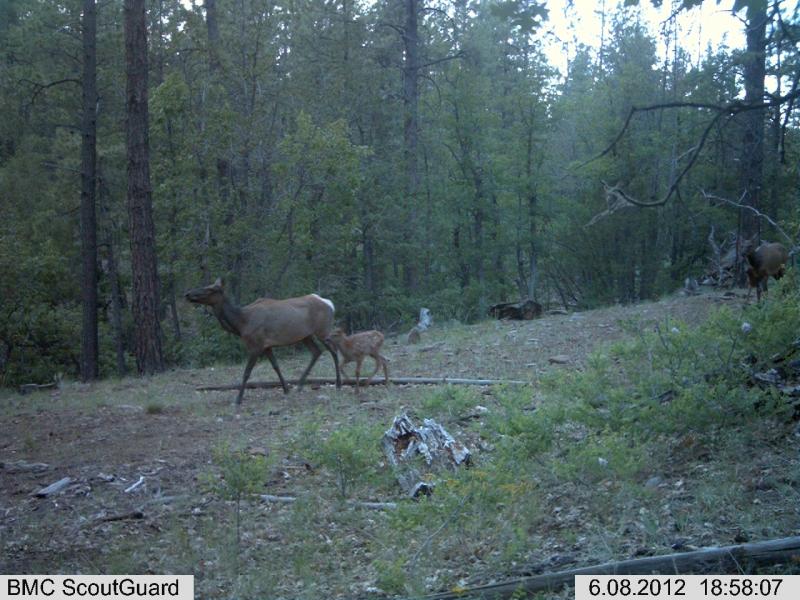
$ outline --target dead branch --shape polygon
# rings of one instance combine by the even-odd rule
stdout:
[[[393,510],[397,508],[397,504],[393,502],[369,502],[349,500],[347,504],[357,508],[361,508],[377,510]],[[290,504],[296,502],[299,498],[288,496],[279,496],[264,494],[259,496],[262,501],[270,503],[275,503]]]
[[[50,485],[37,491],[33,495],[37,497],[42,498],[52,495],[61,491],[73,482],[72,478],[68,477],[64,477]]]
[[[53,382],[44,384],[34,384],[36,383],[23,384],[19,386],[18,391],[20,395],[25,395],[32,392],[40,390],[49,389],[53,389],[58,387],[58,381]]]
[[[596,214],[589,222],[584,225],[584,229],[592,226],[600,220],[609,216],[622,209],[635,206],[634,202],[630,202],[626,194],[617,186],[612,186],[602,180],[606,196],[606,201],[608,208],[600,213]]]
[[[140,478],[133,484],[124,490],[124,493],[129,493],[135,490],[140,486],[141,486],[144,481],[144,476],[140,476]]]
[[[7,462],[0,462],[0,470],[3,470],[7,473],[11,474],[16,473],[31,472],[38,473],[43,472],[51,468],[47,463],[30,463],[20,460],[21,461]]]
[[[789,93],[783,96],[774,97],[769,102],[749,103],[738,100],[723,105],[692,102],[669,102],[641,107],[631,107],[622,128],[609,145],[596,156],[578,165],[579,169],[603,157],[613,150],[627,131],[634,116],[638,113],[677,108],[690,108],[703,109],[717,112],[718,114],[714,121],[722,115],[734,115],[744,112],[777,106],[787,102],[792,102],[800,96],[800,90],[794,89]]]
[[[501,385],[528,385],[532,382],[517,380],[470,379],[442,377],[391,377],[391,384],[432,385],[476,385],[480,386]],[[246,389],[269,389],[281,387],[280,381],[251,381],[246,384]],[[219,391],[236,390],[240,388],[240,383],[214,386],[198,386],[195,391]],[[306,378],[306,384],[313,385],[335,385],[335,378]],[[385,379],[380,377],[372,380],[368,385],[385,385]],[[355,379],[349,378],[344,378],[341,385],[355,385]],[[286,382],[292,385],[298,385],[298,379]],[[361,381],[361,386],[365,385],[365,381]]]
[[[769,216],[763,213],[756,208],[752,206],[744,204],[740,201],[734,201],[729,199],[705,192],[705,190],[700,190],[704,198],[709,201],[719,201],[741,209],[745,209],[754,213],[757,217],[765,220],[777,230],[793,248],[796,242]]]
[[[709,122],[701,135],[700,140],[691,153],[691,157],[684,167],[672,181],[666,193],[661,199],[652,201],[640,201],[619,190],[620,194],[630,203],[640,207],[647,208],[663,206],[678,191],[678,186],[683,178],[694,165],[703,149],[711,132],[720,119],[724,116],[732,117],[745,112],[778,106],[786,102],[793,103],[800,95],[800,89],[795,88],[786,95],[774,97],[767,102],[748,103],[738,100],[723,105],[689,102],[671,102],[642,107],[631,107],[622,128],[609,145],[597,155],[577,166],[578,170],[601,158],[614,150],[627,131],[633,118],[637,113],[676,108],[689,108],[709,110],[716,113]]]
[[[134,510],[128,512],[100,517],[92,521],[92,524],[100,524],[98,523],[126,520],[130,519],[135,520],[144,518],[144,513],[140,510]]]
[[[762,542],[722,547],[712,547],[690,552],[642,558],[579,568],[519,579],[503,583],[476,587],[456,592],[448,592],[419,597],[418,600],[460,600],[476,598],[497,600],[514,597],[523,592],[527,595],[542,591],[555,591],[574,584],[576,575],[594,575],[613,574],[618,575],[700,573],[706,572],[723,573],[750,573],[754,567],[794,562],[800,555],[800,536]]]

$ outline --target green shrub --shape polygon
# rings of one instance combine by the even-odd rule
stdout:
[[[375,428],[358,425],[335,430],[323,441],[318,441],[313,448],[313,459],[331,471],[335,478],[335,483],[340,499],[344,500],[350,496],[354,487],[360,483],[367,483],[375,476],[377,463],[380,455],[380,441],[382,433]]]
[[[212,459],[219,472],[217,476],[210,474],[204,478],[204,483],[209,491],[224,500],[233,501],[235,506],[235,522],[237,565],[241,534],[241,501],[247,497],[255,495],[262,490],[267,479],[269,464],[266,458],[262,456],[253,456],[242,450],[231,450],[226,444],[213,449]]]

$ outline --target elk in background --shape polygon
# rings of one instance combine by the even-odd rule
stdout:
[[[351,361],[356,361],[355,382],[355,391],[359,394],[360,380],[360,371],[363,360],[367,356],[371,356],[375,362],[375,369],[366,381],[367,386],[382,365],[387,386],[389,382],[388,365],[386,359],[379,353],[385,337],[380,331],[372,330],[358,333],[348,336],[338,327],[330,335],[330,339],[342,354],[343,360],[341,368],[344,374],[344,365]]]
[[[236,306],[225,295],[222,281],[218,278],[214,284],[188,291],[185,296],[189,302],[208,305],[225,330],[241,338],[246,346],[248,357],[241,386],[236,401],[237,405],[241,403],[247,381],[258,358],[263,354],[268,358],[279,379],[285,394],[289,390],[272,351],[273,347],[287,346],[302,342],[312,354],[312,359],[298,382],[298,389],[302,388],[307,376],[320,356],[321,351],[314,341],[315,337],[327,348],[334,360],[337,388],[341,387],[340,373],[337,354],[329,339],[334,317],[334,306],[332,302],[315,294],[281,300],[263,298],[243,307]]]
[[[785,247],[779,243],[764,243],[754,250],[750,250],[744,255],[750,266],[746,270],[749,284],[747,299],[749,299],[752,288],[756,287],[757,300],[760,301],[762,283],[765,292],[769,291],[767,284],[769,276],[773,276],[776,280],[781,278],[785,271],[785,265],[789,256]]]

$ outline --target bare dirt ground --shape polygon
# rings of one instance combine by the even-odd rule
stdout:
[[[226,442],[274,458],[272,474],[265,493],[296,496],[330,486],[329,476],[295,450],[304,436],[303,423],[314,420],[327,432],[358,417],[386,429],[401,409],[413,411],[426,391],[420,386],[372,387],[356,397],[350,388],[339,390],[327,386],[284,394],[278,390],[248,390],[240,415],[231,406],[236,392],[196,392],[196,386],[238,382],[243,364],[197,370],[178,370],[153,378],[130,378],[93,384],[63,383],[59,390],[20,396],[8,389],[0,394],[0,573],[91,573],[184,571],[209,578],[203,597],[227,597],[231,593],[213,572],[220,570],[191,539],[210,538],[211,522],[222,518],[201,482],[211,468],[212,448]],[[422,344],[408,347],[401,338],[389,339],[384,348],[393,375],[507,378],[534,382],[549,369],[580,369],[592,349],[623,336],[632,321],[644,327],[677,322],[698,323],[712,307],[732,300],[706,294],[689,298],[676,296],[660,302],[545,317],[531,322],[484,322],[474,326],[438,325],[424,334]],[[249,513],[254,526],[244,535],[247,544],[263,548],[264,554],[287,552],[295,525],[283,524],[277,513],[289,519],[287,506],[267,506]],[[292,583],[275,580],[276,595],[299,598],[312,584],[297,583],[303,558],[298,554]],[[372,589],[357,570],[342,566],[338,577],[353,580],[351,588],[340,586],[334,596]],[[307,355],[284,353],[278,358],[289,377],[296,377],[307,361]],[[64,477],[73,480],[65,490],[49,498],[36,498],[32,493]],[[164,563],[163,556],[182,535],[189,539],[183,558]],[[360,500],[396,500],[398,492],[388,485],[361,492],[374,495]],[[355,562],[371,560],[363,541],[354,541],[349,549]],[[252,380],[274,379],[269,363],[261,362],[254,371]],[[312,376],[332,375],[330,358],[323,355]],[[566,365],[551,365],[549,359],[558,354],[569,358]],[[143,477],[142,485],[129,492],[124,491]],[[338,533],[316,533],[324,546],[326,537]],[[34,471],[31,462],[45,465]]]

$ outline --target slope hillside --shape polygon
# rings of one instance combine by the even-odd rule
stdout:
[[[439,376],[525,380],[529,386],[373,386],[355,397],[352,388],[311,387],[285,395],[277,389],[248,390],[239,415],[232,406],[235,391],[199,392],[197,386],[238,382],[243,364],[87,384],[65,382],[58,390],[21,396],[10,390],[0,391],[0,572],[192,573],[201,598],[254,598],[387,597],[429,593],[599,562],[800,534],[800,464],[795,426],[782,403],[765,401],[763,392],[743,385],[737,370],[750,341],[737,334],[742,318],[750,319],[757,334],[766,310],[785,310],[787,320],[796,319],[797,308],[742,307],[742,299],[705,294],[519,322],[487,321],[476,325],[438,324],[414,347],[395,337],[384,346],[393,376]],[[403,411],[416,421],[433,417],[473,452],[471,468],[429,474],[437,482],[433,495],[419,501],[404,500],[380,447],[381,435]],[[278,356],[286,376],[296,378],[308,361],[306,353],[283,352]],[[41,499],[31,494],[67,476],[66,488]],[[255,368],[251,381],[275,378],[266,360]],[[330,357],[322,356],[312,376],[332,375]],[[397,506],[370,510],[351,501],[396,502]],[[772,334],[760,342],[765,348],[784,343]],[[270,502],[262,494],[295,499]]]

